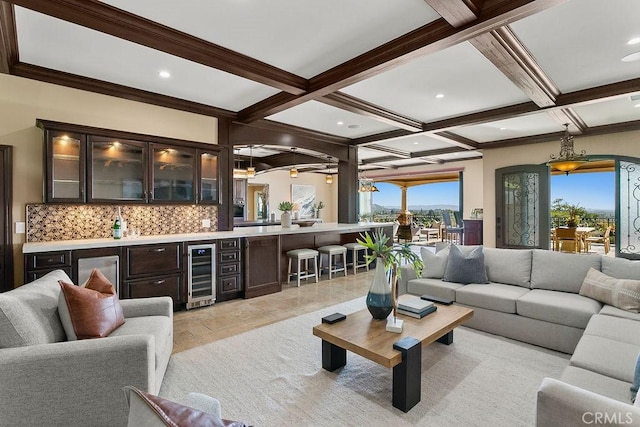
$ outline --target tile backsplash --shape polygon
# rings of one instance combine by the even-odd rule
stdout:
[[[28,204],[26,208],[27,230],[26,242],[33,242],[102,238],[112,237],[112,227],[117,211],[117,206],[112,205],[40,204]],[[141,235],[157,235],[187,233],[217,230],[217,206],[183,205],[121,205],[121,214],[123,219],[129,227],[135,227],[141,229]],[[210,229],[202,229],[202,222],[205,218],[211,221]]]

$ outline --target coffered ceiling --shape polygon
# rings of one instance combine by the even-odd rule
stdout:
[[[640,60],[624,61],[624,57],[640,52],[640,2],[636,0],[378,0],[220,0],[216,1],[174,0],[17,0],[0,3],[0,72],[229,119],[239,126],[270,126],[321,141],[357,145],[362,169],[391,168],[482,157],[483,150],[512,144],[533,143],[561,136],[564,122],[575,136],[640,129]],[[291,156],[266,141],[255,140],[255,156],[261,158],[261,165],[279,167]],[[321,162],[327,154],[300,151],[298,161]],[[160,71],[171,73],[162,79]]]

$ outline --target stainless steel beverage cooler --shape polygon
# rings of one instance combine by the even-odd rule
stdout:
[[[188,246],[188,297],[186,307],[188,309],[206,306],[213,304],[216,298],[216,281],[215,250],[215,244],[204,244],[200,245],[192,245]]]

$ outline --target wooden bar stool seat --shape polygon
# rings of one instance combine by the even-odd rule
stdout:
[[[286,252],[288,259],[288,282],[292,281],[290,276],[295,275],[297,280],[297,286],[300,287],[300,280],[315,277],[315,282],[318,283],[318,258],[319,252],[313,249],[304,248],[300,249],[290,250]],[[292,260],[297,260],[297,270],[292,273]],[[309,263],[308,265],[309,260],[313,260],[313,273],[310,272]],[[301,262],[305,261],[304,270],[301,270]]]
[[[366,268],[366,271],[369,271],[369,267],[364,258],[362,263],[358,263],[359,257],[359,252],[363,250],[366,256],[367,252],[367,248],[364,246],[356,242],[352,242],[343,245],[346,249],[352,253],[352,261],[351,265],[353,266],[353,273],[356,274],[358,268]]]
[[[320,254],[319,267],[321,274],[323,269],[322,265],[323,263],[323,259],[322,254],[327,255],[328,263],[328,267],[324,267],[328,270],[329,281],[332,277],[332,274],[337,272],[344,271],[344,275],[347,276],[346,259],[347,248],[343,246],[339,245],[328,245],[326,246],[322,246],[317,249]],[[335,265],[333,262],[335,256],[342,257],[342,267],[339,267],[337,263]],[[339,259],[336,260],[338,263]]]

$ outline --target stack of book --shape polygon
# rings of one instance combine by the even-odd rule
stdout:
[[[402,295],[398,300],[397,313],[417,318],[421,318],[437,310],[437,306],[431,301],[422,300],[421,298],[409,295]]]

